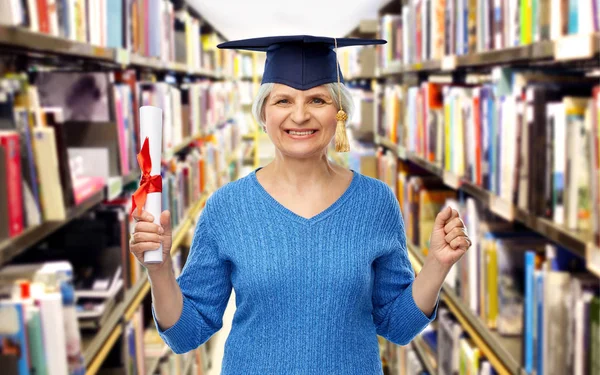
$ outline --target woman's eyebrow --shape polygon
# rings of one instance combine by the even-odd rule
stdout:
[[[284,98],[289,98],[291,97],[287,94],[283,93],[276,93],[270,97],[270,100],[274,100]]]
[[[312,94],[307,95],[308,98],[319,98],[331,100],[332,99],[329,93],[321,92],[317,92]]]

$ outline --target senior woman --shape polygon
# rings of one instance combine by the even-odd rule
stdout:
[[[276,148],[275,160],[243,177],[220,188],[209,197],[196,227],[189,257],[180,278],[174,278],[169,252],[171,247],[170,215],[166,210],[161,214],[159,227],[147,212],[140,213],[130,249],[143,264],[143,252],[163,244],[164,260],[162,264],[146,264],[152,290],[154,319],[162,339],[178,354],[192,350],[205,342],[222,327],[222,317],[233,287],[236,293],[236,310],[225,348],[221,374],[382,374],[377,334],[399,345],[407,344],[435,318],[440,288],[449,270],[469,248],[470,241],[457,211],[447,208],[437,215],[431,238],[430,251],[420,273],[415,279],[407,253],[405,230],[398,202],[391,189],[383,182],[331,163],[327,157],[327,147],[335,136],[337,150],[347,151],[344,126],[345,112],[351,111],[351,100],[340,73],[336,55],[337,48],[350,45],[385,43],[381,40],[341,39],[306,36],[286,36],[243,40],[221,44],[219,48],[236,48],[267,52],[263,83],[252,110]]]

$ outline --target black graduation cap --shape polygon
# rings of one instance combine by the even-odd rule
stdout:
[[[237,49],[266,52],[267,56],[262,83],[281,83],[300,90],[306,90],[324,84],[338,81],[338,70],[337,57],[334,48],[339,47],[380,44],[385,44],[386,40],[376,39],[346,38],[337,38],[302,35],[295,35],[291,36],[278,36],[246,39],[221,43],[217,47],[223,49]],[[339,70],[339,79],[343,84],[343,76]]]

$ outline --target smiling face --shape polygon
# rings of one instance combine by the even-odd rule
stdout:
[[[338,110],[326,86],[319,86],[304,91],[280,84],[275,84],[264,104],[264,117],[268,135],[277,149],[285,155],[297,158],[303,158],[324,154],[335,133],[336,127],[336,114]]]

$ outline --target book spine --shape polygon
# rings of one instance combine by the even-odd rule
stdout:
[[[20,147],[19,134],[10,132],[9,134],[0,134],[0,143],[3,147],[6,162],[5,168],[7,187],[7,195],[9,231],[9,236],[12,237],[19,235],[23,230],[23,219],[22,192],[21,185],[22,181],[21,176],[21,170]]]

